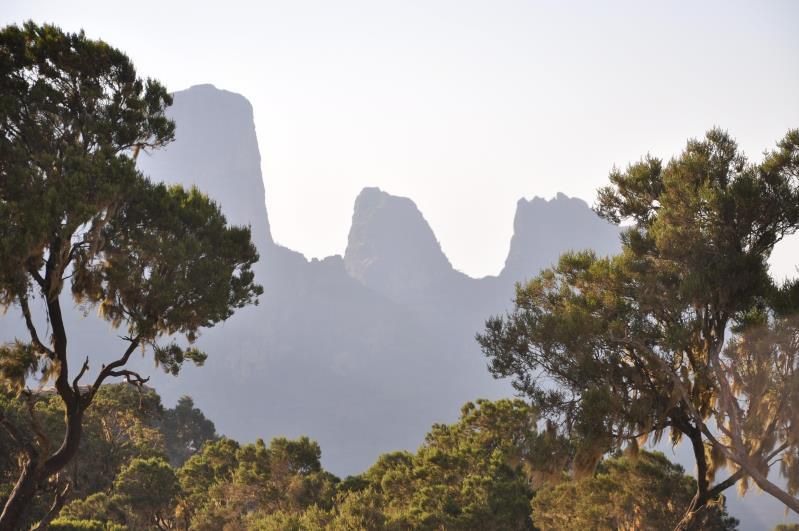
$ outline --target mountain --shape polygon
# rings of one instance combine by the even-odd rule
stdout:
[[[454,422],[463,403],[479,397],[496,398],[512,394],[509,383],[492,379],[474,337],[488,317],[511,308],[514,282],[533,276],[568,250],[591,248],[604,255],[619,249],[618,228],[599,219],[584,201],[559,194],[551,200],[536,198],[517,202],[510,249],[504,268],[497,276],[474,279],[454,269],[414,201],[368,187],[357,196],[345,254],[314,261],[276,243],[271,235],[251,104],[242,96],[204,84],[177,93],[169,113],[176,123],[176,140],[163,150],[139,156],[139,168],[154,180],[196,186],[218,201],[231,223],[250,225],[261,257],[255,269],[257,281],[266,288],[259,305],[240,310],[230,320],[203,333],[198,344],[210,355],[204,368],[186,367],[177,379],[163,374],[147,358],[136,359],[137,368],[149,374],[167,404],[188,393],[223,433],[242,441],[279,436],[308,435],[321,443],[324,467],[340,475],[361,472],[385,451],[416,448],[433,422]],[[105,361],[117,357],[121,342],[106,323],[75,308],[67,313],[73,364],[88,353]],[[4,340],[25,336],[25,326],[13,311],[0,319],[0,336]],[[74,307],[66,296],[64,308]]]
[[[229,222],[240,225],[251,225],[254,240],[261,249],[272,243],[267,212],[264,203],[265,191],[260,169],[261,160],[254,128],[252,106],[243,96],[207,84],[195,86],[177,94],[168,112],[176,125],[176,140],[165,150],[143,153],[138,160],[139,167],[145,174],[166,182],[197,187],[207,193],[223,206]]]
[[[500,276],[507,280],[520,281],[530,277],[549,265],[551,260],[567,250],[592,249],[600,255],[614,254],[620,249],[618,228],[612,224],[601,222],[596,215],[583,200],[558,193],[552,201],[537,197],[530,200],[522,199],[518,200],[509,252]]]
[[[618,230],[598,218],[583,201],[560,196],[550,201],[538,199],[518,203],[510,265],[499,276],[473,279],[453,268],[421,212],[410,199],[393,196],[376,188],[365,188],[356,199],[345,255],[309,261],[299,254],[276,244],[270,233],[251,106],[242,96],[203,85],[176,94],[170,115],[176,122],[176,141],[167,148],[140,158],[140,169],[153,179],[196,185],[218,201],[233,223],[250,224],[262,258],[255,272],[266,291],[259,306],[244,309],[224,324],[204,333],[199,344],[210,354],[205,368],[189,368],[177,379],[158,376],[156,384],[167,400],[189,393],[223,432],[239,439],[306,434],[321,442],[326,467],[339,474],[355,473],[369,466],[382,451],[416,447],[432,423],[453,421],[464,401],[480,397],[495,398],[512,393],[508,383],[492,380],[474,338],[488,316],[509,309],[515,280],[531,275],[556,260],[561,251],[592,244],[603,254],[618,248]]]
[[[443,285],[467,281],[468,277],[454,270],[427,222],[414,203],[407,198],[393,196],[376,188],[365,188],[356,198],[344,261],[347,273],[362,284],[401,304],[419,305],[441,290]]]

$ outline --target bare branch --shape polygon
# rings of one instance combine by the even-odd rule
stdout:
[[[149,381],[149,377],[145,378],[133,371],[129,370],[121,370],[119,371],[110,371],[108,376],[115,377],[125,377],[128,383],[139,386],[139,387]]]
[[[48,511],[42,519],[31,531],[42,531],[48,529],[51,522],[58,516],[70,493],[72,488],[71,482],[66,481],[64,488],[60,490],[57,489],[55,498],[51,506]]]
[[[720,494],[725,490],[733,485],[743,478],[745,474],[744,470],[740,467],[739,470],[732,474],[725,480],[716,484],[708,491],[708,495],[710,498],[714,498]]]
[[[37,269],[29,261],[28,266],[28,272],[31,276],[43,290],[45,286],[45,279],[41,275]]]
[[[799,514],[799,499],[790,495],[784,490],[775,485],[750,462],[748,456],[744,456],[737,452],[733,452],[729,447],[720,443],[712,434],[706,425],[702,424],[703,432],[711,441],[727,458],[746,470],[746,472],[755,482],[761,489],[775,497],[795,513]]]
[[[55,359],[55,353],[41,342],[34,324],[32,318],[28,302],[27,294],[26,294],[19,297],[20,305],[32,342],[37,349],[51,359]]]
[[[89,368],[89,357],[87,356],[79,372],[73,381],[72,386],[74,391],[77,396],[80,396],[80,392],[78,384],[81,378]]]
[[[717,424],[722,431],[732,440],[736,447],[742,450],[746,448],[743,441],[742,436],[740,408],[731,389],[726,374],[722,371],[721,362],[716,356],[710,358],[710,366],[718,383],[719,399],[720,404],[725,411],[730,422],[730,429],[726,428],[719,417]]]
[[[773,459],[785,450],[789,448],[790,444],[786,442],[780,446],[773,451],[767,456],[765,460],[768,464],[769,467],[775,463],[779,461],[771,462]]]
[[[86,395],[87,403],[91,401],[101,385],[106,378],[113,376],[115,371],[126,364],[132,354],[140,344],[140,339],[138,336],[134,338],[127,338],[130,344],[124,353],[120,358],[109,364],[103,366],[90,390]]]

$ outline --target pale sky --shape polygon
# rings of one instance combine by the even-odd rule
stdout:
[[[551,197],[558,191],[592,202],[613,164],[623,166],[648,152],[667,158],[680,151],[686,140],[718,125],[730,131],[749,155],[757,159],[792,127],[799,127],[799,2],[793,0],[754,2],[555,2],[466,0],[219,2],[162,0],[137,2],[2,0],[0,22],[52,22],[71,32],[84,28],[90,37],[101,38],[130,55],[141,75],[158,78],[172,91],[203,83],[243,94],[253,103],[273,235],[277,241],[312,258],[344,253],[355,196],[364,186],[378,186],[391,193],[412,198],[428,220],[454,266],[473,276],[498,273],[507,253],[516,201],[521,197]],[[799,261],[799,237],[777,251],[774,273],[785,276]]]

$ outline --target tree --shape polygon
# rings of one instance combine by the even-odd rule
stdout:
[[[166,450],[171,466],[180,467],[190,457],[198,452],[206,442],[216,440],[217,436],[214,423],[206,418],[200,410],[194,407],[194,402],[189,396],[182,396],[175,407],[165,411],[159,427],[165,438]]]
[[[0,31],[0,222],[0,306],[17,308],[25,321],[30,337],[0,346],[3,383],[24,394],[26,377],[40,370],[44,381],[53,381],[64,408],[65,430],[57,447],[36,428],[34,439],[25,438],[5,415],[0,422],[24,455],[23,468],[0,516],[0,529],[14,529],[40,486],[49,481],[73,459],[80,445],[84,414],[106,379],[122,377],[139,385],[147,380],[125,366],[136,349],[148,350],[165,370],[176,375],[185,361],[202,363],[206,356],[191,345],[200,330],[226,319],[237,309],[254,302],[262,290],[254,281],[251,265],[259,259],[247,228],[228,226],[217,205],[196,189],[188,190],[151,183],[134,166],[139,150],[161,147],[173,139],[174,126],[163,113],[172,99],[157,81],[140,79],[127,56],[103,42],[28,22],[22,27],[10,26]],[[100,367],[91,385],[79,385],[91,367],[88,356],[76,374],[69,371],[67,337],[60,296],[68,284],[75,300],[86,307],[98,306],[100,315],[115,326],[124,328],[126,347],[118,359]],[[41,300],[52,334],[48,341],[37,327],[33,299]],[[176,338],[184,335],[190,346],[180,346]]]
[[[715,423],[719,428],[718,434],[708,431],[707,437],[711,440],[720,462],[733,464],[746,472],[739,485],[739,491],[746,492],[751,479],[763,490],[776,497],[795,512],[799,512],[799,445],[799,337],[799,316],[795,315],[799,307],[799,283],[788,284],[776,293],[775,299],[770,306],[757,308],[740,319],[735,327],[736,332],[719,355],[712,368],[718,383],[718,405],[714,414]],[[780,464],[779,470],[786,482],[786,488],[781,488],[768,479],[770,469],[776,462]]]
[[[160,398],[154,390],[123,383],[104,385],[98,390],[91,407],[85,412],[83,432],[78,452],[64,472],[71,484],[73,496],[77,497],[108,489],[113,483],[123,467],[134,458],[162,457],[165,451],[164,437],[156,427],[159,417],[164,414]],[[49,398],[48,406],[52,417],[58,420],[49,438],[53,439],[64,430],[61,399],[57,394]]]
[[[135,458],[122,470],[114,483],[114,500],[125,509],[127,524],[131,525],[133,529],[170,529],[174,516],[174,509],[178,493],[180,488],[176,474],[165,460],[158,458],[151,458],[147,459]]]
[[[403,451],[385,454],[364,474],[328,484],[327,488],[296,488],[299,478],[312,487],[319,484],[319,479],[317,449],[302,438],[296,441],[277,439],[268,447],[272,462],[267,479],[259,482],[262,487],[277,483],[277,490],[289,495],[263,500],[256,511],[245,517],[246,528],[269,530],[274,529],[532,529],[530,503],[533,493],[531,472],[541,464],[549,468],[563,466],[562,457],[552,450],[558,446],[549,433],[539,434],[535,431],[535,412],[521,400],[479,401],[463,406],[460,420],[452,425],[435,424],[416,454]],[[184,468],[198,471],[203,454],[212,450],[217,443],[211,443],[198,455],[190,459]],[[205,528],[220,528],[231,520],[209,520]],[[294,471],[293,479],[280,478],[287,468]],[[229,507],[236,516],[245,512],[239,507]],[[200,528],[195,518],[191,528]],[[234,497],[226,491],[225,501]],[[207,475],[194,473],[192,478]],[[302,492],[315,494],[298,496]]]
[[[151,389],[121,383],[114,385],[102,385],[91,406],[85,413],[81,440],[78,451],[67,467],[60,472],[62,482],[69,485],[69,498],[81,498],[110,488],[122,467],[135,457],[161,456],[164,451],[164,438],[154,426],[162,414],[161,398]],[[43,434],[51,441],[64,432],[63,402],[55,392],[38,392],[29,397],[10,397],[0,405],[6,416],[14,414],[15,424],[23,438],[32,438],[36,435],[24,418],[33,414]],[[20,466],[16,461],[19,451],[6,432],[0,431],[0,445],[7,449],[7,459],[0,462],[0,502],[4,504],[19,474]],[[56,490],[65,488],[57,482],[39,490],[20,525],[27,527],[46,516],[57,516],[47,513]]]
[[[556,265],[517,289],[515,308],[509,315],[490,319],[479,339],[495,377],[511,377],[516,390],[532,398],[543,414],[575,440],[577,471],[591,471],[605,451],[644,441],[658,441],[667,430],[675,443],[685,437],[691,445],[697,467],[697,489],[682,526],[688,525],[695,514],[727,488],[747,476],[797,512],[799,502],[767,479],[768,469],[777,461],[795,462],[799,444],[795,396],[797,363],[795,344],[783,344],[783,358],[755,356],[773,363],[743,374],[742,340],[755,324],[774,323],[779,305],[796,287],[778,288],[768,275],[767,260],[776,242],[799,227],[799,131],[793,130],[758,164],[748,162],[727,133],[712,129],[703,140],[690,140],[684,152],[667,164],[650,156],[622,171],[613,169],[609,186],[599,191],[597,213],[615,223],[632,222],[622,233],[622,253],[602,259],[589,251],[564,254]],[[715,471],[727,463],[735,470],[728,478],[714,484]],[[765,399],[757,397],[753,387],[758,373],[769,389]],[[796,466],[783,467],[791,486]],[[713,433],[712,420],[727,441]],[[735,435],[746,430],[751,437]]]
[[[353,490],[344,493],[336,502],[334,523],[359,522],[383,522],[370,528],[407,529],[532,529],[529,504],[533,494],[531,473],[537,464],[546,460],[545,454],[551,459],[548,445],[542,444],[549,435],[536,433],[535,425],[537,416],[532,408],[520,400],[479,401],[463,406],[459,421],[452,425],[435,424],[416,454],[401,452],[385,454],[364,474],[365,484],[350,480]]]
[[[97,492],[83,499],[75,500],[65,506],[62,517],[57,519],[65,524],[76,521],[94,521],[102,530],[116,526],[122,529],[176,529],[175,507],[181,489],[175,472],[162,457],[141,458],[134,457],[122,467],[108,492],[103,491]]]
[[[220,484],[232,479],[234,472],[238,465],[237,454],[241,446],[235,441],[224,437],[218,440],[205,445],[200,452],[187,460],[178,472],[182,490],[179,511],[187,529],[197,512],[204,511],[212,494],[211,489]]]
[[[178,472],[182,489],[178,511],[187,528],[212,530],[227,527],[249,527],[269,514],[298,515],[311,506],[327,509],[332,505],[338,479],[321,468],[320,460],[321,452],[319,445],[305,437],[294,440],[275,437],[268,446],[260,439],[253,444],[242,445],[225,438],[206,444],[200,452],[190,458]]]
[[[535,526],[543,531],[567,530],[583,528],[628,530],[639,529],[672,529],[680,520],[691,501],[695,490],[695,480],[685,474],[681,466],[670,463],[663,454],[643,451],[633,456],[618,456],[601,462],[595,474],[579,480],[565,481],[557,485],[539,490],[532,503]],[[696,522],[698,529],[720,531],[737,529],[737,520],[728,516],[723,504],[719,503],[706,511],[701,522]]]
[[[94,521],[99,523],[103,530],[114,525],[122,526],[125,521],[125,513],[123,508],[117,503],[117,499],[113,498],[104,492],[97,492],[83,499],[74,500],[65,506],[61,514],[57,520],[72,521]]]

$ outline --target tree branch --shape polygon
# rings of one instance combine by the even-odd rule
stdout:
[[[46,302],[48,315],[52,329],[52,342],[54,355],[53,359],[58,362],[58,374],[55,381],[56,389],[68,408],[75,401],[75,395],[69,384],[69,376],[67,352],[67,337],[59,300],[61,288],[61,278],[63,271],[59,269],[59,257],[58,252],[62,246],[62,240],[59,235],[55,235],[49,244],[49,254],[45,266],[45,273],[42,290]]]
[[[790,444],[787,442],[785,442],[765,458],[766,462],[770,465],[774,463],[770,463],[769,462],[782,452],[788,448],[789,448]]]
[[[73,381],[72,386],[74,391],[77,396],[80,396],[80,392],[78,384],[80,379],[89,368],[89,357],[87,356],[79,372]]]
[[[34,407],[34,403],[32,395],[28,390],[25,393],[27,409],[31,420],[32,429],[40,446],[43,450],[42,454],[48,456],[50,452],[50,439],[44,432],[35,414]]]
[[[4,414],[2,410],[0,410],[0,423],[11,438],[17,445],[23,449],[30,459],[33,459],[38,456],[38,451],[32,443],[21,435],[19,431],[16,427]]]
[[[115,377],[125,377],[128,383],[135,385],[140,386],[144,384],[149,381],[149,377],[145,378],[133,371],[129,370],[122,370],[118,371],[110,371],[108,376]]]
[[[140,338],[138,336],[134,338],[128,338],[130,344],[124,353],[120,358],[109,364],[103,366],[95,381],[87,395],[87,401],[90,402],[102,384],[104,380],[110,376],[114,376],[115,371],[126,364],[132,354],[140,344]]]
[[[55,352],[43,344],[39,339],[37,331],[33,322],[28,302],[27,294],[19,296],[20,306],[25,320],[26,326],[31,337],[31,341],[38,350],[49,357],[51,359],[55,359]]]
[[[31,276],[43,290],[45,286],[45,281],[37,269],[29,261],[28,266],[28,272]]]
[[[708,495],[710,499],[714,498],[723,492],[723,491],[732,486],[744,477],[745,473],[743,469],[739,467],[739,470],[732,474],[725,480],[716,484],[708,491]]]
[[[61,490],[57,490],[55,498],[51,506],[48,511],[42,519],[31,531],[43,531],[49,528],[49,524],[58,516],[65,503],[67,498],[71,491],[73,485],[67,480],[65,487]]]

